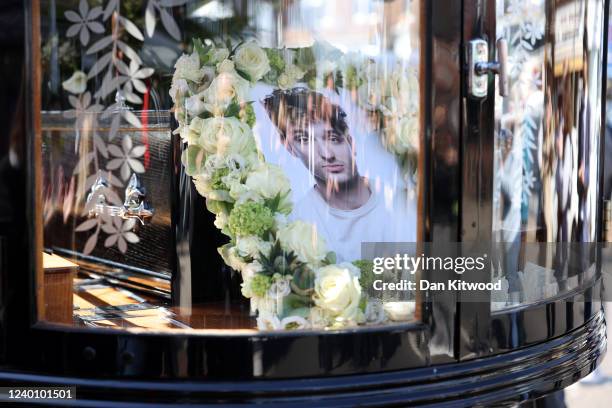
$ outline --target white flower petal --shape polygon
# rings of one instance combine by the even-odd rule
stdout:
[[[129,166],[137,173],[144,173],[145,171],[144,165],[139,161],[134,159],[128,159]]]

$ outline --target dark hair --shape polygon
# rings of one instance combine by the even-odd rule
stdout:
[[[286,136],[287,123],[295,123],[301,120],[306,121],[329,121],[333,129],[342,134],[346,133],[348,129],[346,121],[346,113],[337,105],[330,102],[328,98],[321,94],[306,88],[299,87],[288,90],[276,90],[262,101],[265,108],[271,120],[278,129],[282,139],[285,140]]]

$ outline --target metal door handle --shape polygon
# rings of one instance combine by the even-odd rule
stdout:
[[[508,76],[508,46],[506,38],[499,38],[496,43],[498,61],[488,61],[488,47],[487,42],[481,39],[477,39],[470,41],[469,57],[469,72],[468,85],[471,96],[482,98],[486,96],[488,89],[488,73],[498,74],[498,88],[499,95],[503,97],[508,95],[509,91]]]

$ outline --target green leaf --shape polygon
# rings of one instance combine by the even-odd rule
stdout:
[[[224,114],[225,117],[239,117],[240,112],[240,108],[241,109],[239,104],[235,102],[232,102],[225,111]]]
[[[236,68],[236,72],[245,79],[250,82],[252,81],[250,75],[249,75],[245,72],[241,70],[237,69]]]
[[[336,263],[337,261],[336,255],[335,252],[331,251],[330,251],[326,254],[325,261],[326,263],[331,265]]]
[[[194,49],[198,54],[200,59],[200,64],[203,65],[207,64],[210,57],[209,56],[209,51],[213,48],[210,46],[204,45],[204,44],[201,39],[197,38],[196,37],[193,41],[193,45]]]

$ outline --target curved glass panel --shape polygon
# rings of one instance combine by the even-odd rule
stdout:
[[[44,252],[39,317],[48,322],[103,328],[292,330],[360,327],[415,322],[415,298],[387,299],[372,292],[372,263],[361,258],[361,242],[416,242],[418,169],[420,145],[419,26],[418,1],[325,1],[67,0],[40,0],[41,29],[39,113],[42,141],[40,218],[44,227]]]
[[[599,195],[601,84],[603,72],[602,55],[604,22],[603,1],[564,1],[554,2],[538,1],[522,2],[499,0],[497,4],[497,36],[506,38],[509,45],[509,72],[510,94],[503,98],[496,95],[496,112],[494,198],[494,236],[503,254],[494,267],[493,280],[501,278],[508,292],[493,301],[493,309],[500,309],[543,300],[566,293],[590,282],[595,272],[595,244],[598,224],[597,203]]]

